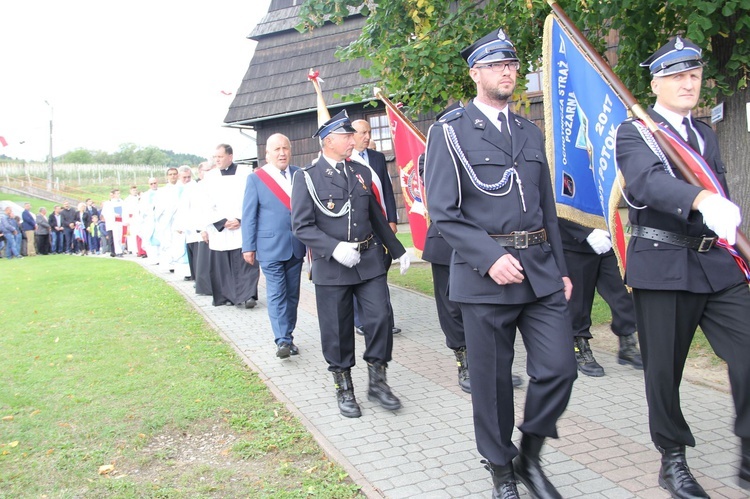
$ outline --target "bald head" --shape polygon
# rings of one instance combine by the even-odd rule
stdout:
[[[268,139],[266,145],[266,153],[265,158],[267,163],[272,165],[281,170],[285,170],[289,165],[291,158],[291,144],[289,139],[285,135],[278,133],[271,135]]]
[[[352,123],[353,128],[357,131],[354,133],[355,145],[355,149],[360,152],[368,148],[371,138],[371,128],[369,123],[365,120],[357,120]]]

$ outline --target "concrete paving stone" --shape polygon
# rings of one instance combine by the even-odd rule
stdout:
[[[419,471],[407,472],[399,468],[398,473],[391,477],[390,481],[395,487],[408,486],[413,484],[417,485],[430,479],[424,471]]]
[[[400,487],[396,490],[387,490],[388,493],[386,497],[394,499],[410,499],[417,496],[422,493],[418,487],[414,485],[406,485]]]
[[[606,460],[617,457],[621,457],[628,454],[621,448],[616,446],[612,446],[607,448],[601,449],[591,452],[591,454],[595,459],[602,460]]]
[[[423,454],[428,457],[433,458],[443,456],[447,454],[448,454],[448,452],[445,448],[441,447],[436,447],[432,448],[428,448],[423,450]]]
[[[453,499],[458,498],[463,498],[472,497],[471,493],[465,486],[461,485],[454,486],[450,486],[446,487],[445,492],[449,498]]]
[[[597,478],[591,480],[583,481],[579,481],[571,486],[577,489],[583,494],[590,494],[601,493],[605,490],[611,489],[615,485],[611,481],[604,478]]]

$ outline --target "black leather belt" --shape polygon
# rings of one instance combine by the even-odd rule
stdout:
[[[365,241],[359,242],[355,244],[359,245],[357,246],[357,250],[361,252],[368,249],[368,248],[373,247],[376,245],[376,241],[373,236],[374,235],[370,234]]]
[[[532,245],[540,244],[546,241],[546,229],[539,229],[541,230],[531,232],[525,231],[515,231],[510,234],[502,234],[496,235],[490,234],[490,236],[502,246],[507,247],[512,247],[516,249],[525,249]]]
[[[633,225],[630,229],[631,235],[637,237],[666,243],[695,250],[699,252],[708,252],[715,244],[718,238],[716,236],[710,237],[706,236],[702,237],[693,237],[674,233],[663,230],[648,227]]]

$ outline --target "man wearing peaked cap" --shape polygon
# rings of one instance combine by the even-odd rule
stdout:
[[[400,401],[391,391],[386,379],[386,368],[391,359],[393,343],[386,304],[388,300],[386,276],[380,245],[384,244],[392,255],[400,260],[402,275],[409,266],[409,256],[392,231],[372,192],[371,169],[348,159],[355,145],[354,129],[344,110],[318,128],[314,136],[320,138],[322,152],[319,159],[294,176],[291,199],[292,227],[295,236],[312,251],[312,279],[316,287],[316,301],[324,357],[333,376],[339,410],[344,417],[361,417],[361,410],[354,395],[350,369],[355,365],[355,346],[353,308],[353,296],[362,304],[366,346],[363,357],[368,365],[369,382],[368,397],[387,409],[396,410],[401,407]]]
[[[332,133],[337,134],[352,134],[356,132],[352,125],[347,113],[346,110],[342,110],[336,115],[320,126],[313,136],[313,138],[318,137],[322,140]]]
[[[464,326],[477,446],[493,479],[493,497],[517,498],[516,476],[522,481],[533,497],[557,498],[561,496],[541,471],[540,454],[546,437],[557,438],[556,422],[566,408],[577,373],[576,363],[570,345],[573,338],[566,305],[572,288],[567,273],[542,133],[534,124],[508,110],[520,64],[513,44],[499,28],[462,51],[478,93],[465,107],[446,112],[428,132],[424,173],[431,220],[453,251],[450,265],[449,300],[459,303]],[[520,452],[513,443],[514,414],[512,369],[516,329],[520,331],[527,349],[528,384]]]
[[[653,120],[664,125],[683,140],[676,145],[700,156],[717,181],[726,196],[689,184],[676,169],[663,162],[664,157],[641,122],[630,119],[619,126],[616,137],[617,163],[625,179],[632,236],[629,243],[625,281],[632,289],[643,361],[651,438],[662,456],[658,482],[675,497],[709,497],[690,472],[686,460],[685,447],[695,445],[695,440],[680,408],[679,388],[688,350],[696,329],[700,325],[716,354],[727,362],[731,388],[736,410],[735,433],[741,438],[742,450],[739,480],[743,488],[750,488],[750,362],[750,290],[747,284],[745,270],[725,247],[734,243],[741,210],[728,199],[725,167],[721,159],[716,135],[710,126],[693,118],[692,112],[699,100],[704,65],[700,48],[689,40],[678,36],[672,39],[641,64],[652,74],[651,87],[657,102],[647,110]]]

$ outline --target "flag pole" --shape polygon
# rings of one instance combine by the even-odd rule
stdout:
[[[399,116],[404,123],[410,128],[412,132],[424,142],[426,142],[426,138],[424,134],[402,113],[394,103],[383,94],[381,89],[377,87],[373,88],[374,96],[378,98],[394,113]]]
[[[635,116],[644,122],[669,160],[680,172],[686,181],[692,185],[703,188],[705,187],[667,139],[654,121],[640,105],[632,94],[623,83],[608,64],[595,49],[558,4],[556,0],[546,0],[561,24],[592,64],[606,80],[622,101]],[[750,260],[750,242],[738,227],[736,234],[736,247],[746,260]]]

